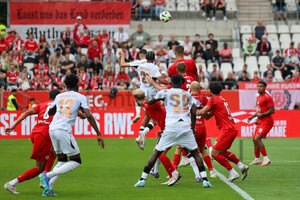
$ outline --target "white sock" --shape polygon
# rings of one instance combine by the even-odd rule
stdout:
[[[67,162],[58,168],[54,169],[50,172],[46,174],[47,177],[51,179],[52,178],[55,176],[59,175],[64,174],[73,170],[80,166],[81,164],[75,161],[71,160],[68,162]]]
[[[203,172],[200,172],[201,177],[203,178],[207,178],[207,175],[206,171],[201,171]]]
[[[138,106],[139,105],[135,102],[136,116],[140,116],[141,108],[142,107]]]
[[[234,169],[233,167],[229,172],[231,174],[236,174],[237,173]]]
[[[214,148],[210,147],[209,148],[209,152],[212,152],[212,149]]]
[[[264,156],[264,158],[263,156],[264,160],[268,160],[269,159],[268,156]]]
[[[145,181],[148,175],[147,173],[143,172],[141,178],[145,179]]]
[[[195,159],[192,157],[188,158],[188,159],[192,168],[194,172],[196,177],[199,177],[200,176],[199,171],[199,169],[196,163],[195,164]]]
[[[244,166],[245,165],[240,162],[238,162],[237,165],[241,170]]]
[[[260,158],[255,158],[255,161],[260,161]]]
[[[159,169],[161,162],[159,159],[157,159],[155,164],[154,167],[154,173],[156,173],[160,170]]]
[[[54,177],[50,179],[49,184],[49,189],[52,190],[53,190],[53,185],[55,184],[59,177],[59,175],[55,176]],[[64,162],[58,161],[58,162],[53,169],[53,170],[57,169],[63,165],[67,163],[68,162]]]
[[[16,178],[12,180],[9,182],[10,185],[15,186],[19,183],[18,179]]]
[[[182,161],[183,161],[187,160],[187,156],[182,156]]]
[[[150,130],[151,129],[147,126],[144,130],[143,133],[144,136],[146,136],[146,135]],[[151,122],[148,123],[149,126],[149,124],[152,125],[153,128],[154,126],[155,125]]]
[[[176,169],[172,172],[172,176],[176,176],[178,173]]]

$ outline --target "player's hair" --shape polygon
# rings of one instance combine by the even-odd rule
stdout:
[[[137,89],[133,91],[133,94],[134,98],[138,99],[139,100],[143,100],[145,97],[145,92],[144,91],[140,89]]]
[[[155,59],[155,53],[152,51],[148,51],[146,55],[147,62],[148,61],[154,61]]]
[[[171,79],[171,83],[176,86],[180,86],[185,83],[185,79],[180,75],[178,74],[174,75],[173,75]]]
[[[11,92],[17,92],[17,89],[12,89]]]
[[[34,98],[30,98],[30,101],[35,101],[35,99]]]
[[[266,87],[267,87],[267,83],[264,81],[259,81],[258,84],[262,84]]]
[[[183,46],[179,45],[175,47],[175,51],[177,55],[183,55],[184,51],[184,50]]]
[[[60,92],[58,89],[54,89],[50,91],[49,94],[49,98],[50,100],[54,100],[57,95],[61,93]]]
[[[212,94],[214,94],[219,95],[222,90],[223,89],[221,84],[218,82],[212,82],[209,84],[209,88]]]
[[[178,64],[177,62],[176,68],[179,74],[180,73],[185,73],[186,71],[186,66],[184,62],[179,62]]]
[[[67,88],[70,89],[76,88],[78,85],[78,79],[76,75],[75,74],[71,74],[67,76],[66,77],[64,82]]]
[[[199,92],[197,91],[199,91],[201,87],[199,82],[195,81],[194,80],[191,84],[191,91]]]
[[[143,49],[139,51],[139,55],[141,55],[145,57],[147,53],[147,50]]]

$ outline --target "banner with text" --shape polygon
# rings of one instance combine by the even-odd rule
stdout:
[[[267,91],[270,93],[273,98],[276,110],[293,110],[296,103],[300,101],[300,83],[268,83],[267,87]],[[257,83],[247,82],[240,82],[239,85],[239,93],[240,109],[243,110],[253,110],[256,102],[257,88]]]
[[[128,111],[119,112],[97,111],[92,111],[102,134],[104,138],[137,138],[141,121],[133,125],[131,121],[134,117],[134,112]],[[274,125],[268,136],[271,138],[300,138],[300,133],[298,129],[300,111],[276,111],[273,116],[274,120]],[[4,130],[13,124],[22,112],[6,112],[0,112],[0,139],[21,139],[30,138],[30,134],[32,129],[36,123],[37,115],[30,116],[24,120],[17,126],[15,130],[8,135],[5,134]],[[238,137],[246,138],[250,138],[254,136],[255,130],[254,122],[247,123],[247,118],[255,112],[253,111],[232,111],[232,116],[233,116],[239,131]],[[87,120],[77,119],[73,128],[73,133],[76,138],[96,138],[96,134],[92,129]],[[217,129],[215,119],[212,118],[206,122],[207,132],[207,137],[217,137],[220,131]],[[147,134],[147,138],[152,138],[156,137],[155,132],[160,128],[157,126]]]
[[[10,23],[11,27],[16,29],[22,39],[28,39],[28,34],[33,33],[35,39],[38,39],[43,33],[47,40],[56,39],[60,38],[62,34],[66,29],[66,26],[70,26],[73,31],[74,25],[77,22],[76,17],[81,15],[82,19],[81,22],[87,25],[91,36],[95,33],[101,34],[102,30],[106,28],[112,37],[115,31],[117,31],[119,26],[124,26],[124,31],[129,32],[131,13],[131,2],[75,2],[57,1],[55,2],[10,2]]]

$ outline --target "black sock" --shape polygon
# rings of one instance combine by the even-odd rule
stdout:
[[[149,174],[151,170],[151,168],[148,168],[146,165],[143,172],[147,174]],[[141,177],[140,180],[147,180],[145,178]]]
[[[189,158],[193,157],[191,153],[187,154],[187,157]]]
[[[204,165],[203,165],[199,167],[198,168],[200,172],[201,175],[201,172],[206,171]],[[207,177],[202,177],[203,180],[208,181]]]
[[[150,129],[148,130],[152,130],[154,128],[154,124],[151,122],[146,126]]]

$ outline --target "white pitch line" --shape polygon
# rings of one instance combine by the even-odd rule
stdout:
[[[245,199],[248,200],[254,200],[251,196],[236,185],[234,183],[230,182],[228,182],[225,176],[219,172],[214,168],[214,171],[217,176],[225,183],[228,185],[240,195]]]

